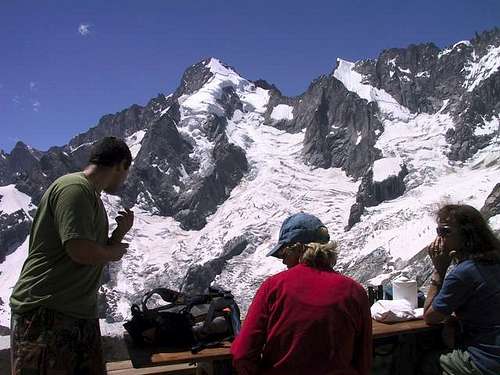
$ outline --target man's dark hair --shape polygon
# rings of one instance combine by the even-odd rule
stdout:
[[[462,205],[448,204],[439,209],[437,213],[438,220],[451,220],[455,223],[460,234],[464,241],[462,248],[458,250],[468,259],[473,259],[489,261],[496,261],[500,262],[500,240],[495,235],[484,218],[478,210],[471,206],[467,205]]]
[[[132,162],[132,155],[126,143],[121,139],[114,137],[104,137],[93,145],[91,151],[89,159],[89,164],[94,164],[99,166],[112,167],[119,164],[124,161],[127,170],[129,168]]]

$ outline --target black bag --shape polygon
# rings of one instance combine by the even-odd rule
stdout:
[[[187,295],[165,288],[156,288],[145,294],[142,299],[141,308],[136,304],[131,305],[132,319],[125,323],[124,327],[136,344],[161,346],[176,349],[191,349],[193,353],[198,351],[205,347],[219,345],[224,341],[232,341],[239,332],[240,328],[240,312],[232,294],[229,292],[214,288],[210,288],[208,294],[200,295]],[[153,295],[157,295],[170,304],[151,309],[147,308],[147,302]]]

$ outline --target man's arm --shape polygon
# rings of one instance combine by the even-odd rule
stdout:
[[[118,244],[122,242],[124,238],[128,231],[132,228],[134,219],[134,212],[127,208],[123,211],[119,211],[116,218],[117,226],[109,239],[108,244]]]
[[[128,244],[121,243],[122,235],[117,236],[115,240],[107,245],[98,243],[95,229],[93,225],[95,212],[95,198],[83,187],[77,184],[73,184],[64,187],[53,196],[51,202],[51,206],[54,217],[54,221],[62,244],[65,250],[72,260],[78,263],[86,265],[99,265],[104,264],[110,261],[115,261],[120,259],[126,251]],[[125,234],[130,228],[133,222],[133,213],[127,212],[117,218],[118,226],[116,232]]]
[[[77,263],[84,265],[102,265],[112,261],[116,261],[120,260],[127,250],[129,245],[125,243],[119,243],[102,246],[94,241],[81,239],[73,239],[67,241],[65,245],[65,249],[72,260]]]

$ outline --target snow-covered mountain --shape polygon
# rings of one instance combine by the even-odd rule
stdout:
[[[240,76],[235,69],[212,57],[187,68],[177,91],[167,96],[161,94],[144,106],[135,105],[117,114],[103,116],[97,126],[71,140],[68,145],[41,152],[19,142],[9,155],[0,151],[0,325],[9,326],[8,299],[27,252],[27,236],[34,209],[47,186],[60,175],[83,168],[92,142],[107,134],[126,138],[135,159],[126,185],[119,196],[102,196],[112,222],[121,206],[134,207],[136,223],[126,239],[131,245],[123,259],[109,266],[101,293],[101,314],[110,322],[120,322],[128,316],[130,303],[141,297],[143,292],[158,285],[198,292],[213,283],[232,290],[245,311],[262,279],[285,268],[277,259],[264,257],[277,238],[281,221],[290,214],[301,210],[314,213],[324,221],[340,248],[338,269],[365,283],[382,283],[405,271],[424,285],[430,274],[430,265],[421,249],[435,237],[434,211],[442,202],[463,202],[482,209],[493,228],[500,230],[500,30],[495,29],[442,50],[430,43],[383,51],[376,60],[365,60],[354,63],[339,59],[333,71],[314,80],[306,92],[297,97],[285,97],[276,87],[262,80],[250,81]]]

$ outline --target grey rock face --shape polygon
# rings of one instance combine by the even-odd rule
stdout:
[[[378,109],[376,103],[369,103],[355,94],[347,90],[342,83],[332,76],[324,76],[313,82],[307,91],[300,99],[295,109],[296,114],[291,124],[292,129],[306,128],[303,153],[305,161],[313,165],[324,168],[335,167],[342,168],[349,175],[360,178],[370,167],[375,159],[379,158],[380,152],[374,148],[376,140],[376,130],[382,131],[382,125],[377,117]]]
[[[196,265],[189,268],[183,283],[182,291],[187,293],[198,294],[204,293],[215,279],[215,277],[222,272],[227,261],[234,257],[239,255],[244,251],[248,244],[248,239],[243,235],[234,238],[225,244],[221,254],[218,258],[212,260],[202,265]]]
[[[407,48],[396,48],[384,50],[376,61],[366,61],[358,65],[357,69],[360,73],[368,75],[369,83],[376,87],[383,89],[389,93],[401,104],[407,107],[413,112],[427,112],[435,110],[433,101],[429,94],[433,89],[434,85],[434,78],[431,74],[435,69],[437,62],[437,56],[440,50],[433,43],[428,44],[412,45]],[[428,75],[423,73],[427,71]]]
[[[161,117],[151,124],[143,140],[141,149],[137,156],[131,169],[125,187],[121,195],[125,204],[132,206],[138,199],[148,208],[159,215],[169,216],[174,213],[173,204],[177,198],[178,192],[174,191],[174,186],[184,187],[180,181],[182,170],[189,172],[196,170],[198,166],[194,161],[190,159],[189,154],[192,150],[192,146],[180,136],[176,126],[180,117],[177,103],[175,104]]]
[[[394,266],[391,255],[385,250],[381,248],[379,248],[362,258],[357,260],[354,264],[350,265],[347,274],[362,284],[366,284],[367,281],[376,276],[382,273],[389,273]]]
[[[120,138],[124,138],[139,130],[147,128],[149,124],[157,115],[161,111],[169,106],[174,102],[172,97],[167,98],[163,94],[159,94],[156,98],[153,99],[144,107],[135,104],[128,108],[116,114],[107,114],[100,119],[97,125],[86,132],[79,135],[70,140],[68,145],[71,151],[77,147],[88,143],[91,144],[97,140],[106,136],[114,136]]]
[[[431,260],[428,254],[428,249],[429,248],[425,247],[417,253],[417,254],[407,261],[406,268],[408,274],[416,280],[419,287],[423,286],[426,287],[429,285],[431,276],[434,268]]]
[[[3,163],[2,163],[4,179],[3,184],[15,184],[18,190],[32,197],[35,204],[41,196],[43,190],[47,185],[47,177],[43,175],[40,165],[40,161],[44,153],[29,147],[22,142],[18,142],[10,154],[4,154]]]
[[[270,83],[263,79],[259,79],[252,82],[258,87],[262,88],[266,90],[270,90],[271,92],[275,93],[280,96],[282,95],[280,90],[273,84]]]
[[[207,66],[211,59],[206,59],[202,61],[193,65],[186,70],[183,75],[179,86],[174,94],[174,97],[177,98],[183,95],[189,95],[195,92],[201,88],[213,75],[210,70]]]
[[[216,208],[228,195],[248,168],[245,154],[240,148],[228,144],[225,134],[227,119],[233,116],[235,110],[242,110],[242,104],[233,87],[229,86],[224,88],[221,97],[217,99],[225,111],[224,116],[208,115],[203,127],[206,136],[214,145],[213,153],[214,163],[213,170],[201,177],[194,177],[187,182],[190,186],[186,185],[185,175],[193,176],[200,167],[199,162],[190,155],[193,150],[192,140],[180,135],[177,127],[180,121],[179,106],[176,99],[181,95],[190,94],[201,88],[213,75],[207,65],[210,60],[205,60],[186,69],[180,86],[173,95],[166,97],[160,94],[145,106],[134,105],[116,114],[103,116],[95,127],[75,137],[65,147],[54,147],[44,153],[34,150],[19,142],[10,154],[0,154],[0,182],[4,185],[14,182],[18,189],[32,197],[33,202],[37,204],[46,188],[59,176],[82,169],[86,165],[92,144],[97,140],[105,136],[113,136],[124,138],[140,130],[146,130],[141,149],[135,159],[126,185],[120,195],[127,206],[131,206],[138,202],[154,213],[166,216],[176,215],[186,229],[202,228],[205,223],[205,216],[213,212]]]
[[[472,156],[479,150],[488,145],[492,139],[499,136],[499,131],[495,133],[487,135],[474,135],[475,129],[483,127],[485,120],[491,121],[493,115],[500,113],[500,72],[497,72],[485,80],[471,92],[465,93],[457,104],[456,109],[455,120],[456,124],[455,129],[450,129],[446,135],[447,140],[452,146],[448,157],[452,160],[457,160],[464,161]]]
[[[351,229],[353,225],[359,222],[365,207],[375,206],[386,200],[391,200],[401,196],[404,192],[406,187],[404,182],[404,178],[408,173],[406,166],[402,165],[400,171],[397,176],[390,176],[382,181],[373,181],[373,171],[369,170],[363,178],[358,190],[356,198],[356,203],[352,206],[346,230]]]
[[[220,136],[224,134],[227,126],[227,122],[225,117],[221,117],[214,114],[209,114],[206,119],[203,125],[203,130],[210,141],[213,142]]]
[[[279,89],[275,86],[263,80],[259,80],[254,82],[257,86],[269,90],[269,94],[270,96],[266,111],[264,114],[264,124],[269,125],[288,132],[297,132],[301,130],[301,125],[292,121],[288,120],[276,120],[271,118],[271,114],[276,106],[282,104],[294,107],[294,112],[296,107],[300,100],[301,96],[297,97],[289,97],[283,96]]]
[[[74,148],[86,143],[91,143],[105,136],[114,136],[122,138],[141,128],[137,126],[141,124],[141,116],[144,108],[138,105],[134,105],[129,108],[121,112],[114,115],[108,114],[102,117],[96,127],[92,128],[86,132],[78,135],[69,142],[69,146]]]
[[[235,91],[232,86],[228,86],[223,88],[223,92],[221,98],[217,99],[224,109],[226,118],[228,119],[232,118],[235,111],[238,110],[243,111],[243,105]]]
[[[490,48],[500,46],[500,29],[496,28],[476,35],[469,43],[458,43],[452,47],[442,50],[431,44],[412,45],[404,49],[389,49],[382,52],[377,60],[367,60],[357,63],[355,70],[367,76],[368,83],[389,93],[400,103],[414,112],[424,112],[433,113],[442,108],[444,100],[448,100],[445,111],[450,112],[455,122],[455,128],[448,131],[446,138],[451,146],[448,157],[452,160],[464,161],[489,144],[493,135],[474,135],[475,129],[483,126],[484,121],[489,120],[500,111],[500,72],[496,72],[469,91],[468,87],[471,83],[466,81],[466,74],[469,68],[486,54]]]
[[[433,113],[440,108],[444,99],[448,99],[455,102],[465,90],[463,86],[464,80],[463,68],[473,51],[472,47],[465,44],[460,45],[446,54],[432,43],[427,44],[411,45],[407,48],[394,48],[382,51],[377,60],[366,60],[356,64],[356,70],[366,76],[369,83],[378,88],[385,90],[401,104],[408,108],[413,112],[422,112]]]
[[[222,133],[215,142],[215,146],[212,154],[215,166],[212,172],[192,186],[191,191],[180,196],[175,208],[178,212],[175,217],[181,224],[182,228],[200,230],[206,223],[206,216],[214,212],[217,206],[229,197],[230,192],[239,182],[243,176],[248,170],[248,163],[244,151],[239,147],[233,144],[228,143],[226,135]]]
[[[8,167],[8,155],[2,150],[0,150],[0,185],[3,186],[9,184],[10,178],[11,180],[11,175],[9,170]]]
[[[28,174],[38,167],[38,161],[40,153],[32,149],[30,150],[24,143],[19,141],[16,144],[13,150],[11,151],[9,159],[9,167],[13,173],[20,171],[24,173]]]
[[[4,261],[6,256],[19,247],[25,240],[29,233],[31,225],[31,220],[22,209],[9,214],[0,214],[0,263]]]
[[[487,135],[474,135],[475,130],[482,127],[485,120],[490,121],[492,116],[500,114],[500,72],[497,71],[474,87],[472,91],[465,91],[465,87],[462,87],[463,94],[460,99],[454,107],[453,113],[456,124],[455,130],[451,130],[447,135],[447,140],[451,144],[450,159],[463,161],[472,156],[480,149],[486,146],[491,141],[493,137],[498,137],[499,133]],[[493,30],[484,32],[475,36],[471,41],[474,51],[473,55],[468,57],[464,64],[464,70],[467,71],[470,64],[477,63],[478,60],[489,52],[491,48],[500,46],[500,29],[494,28]]]
[[[492,217],[500,214],[500,182],[494,188],[487,198],[485,202],[483,207],[481,208],[481,212],[486,219],[488,219]]]

